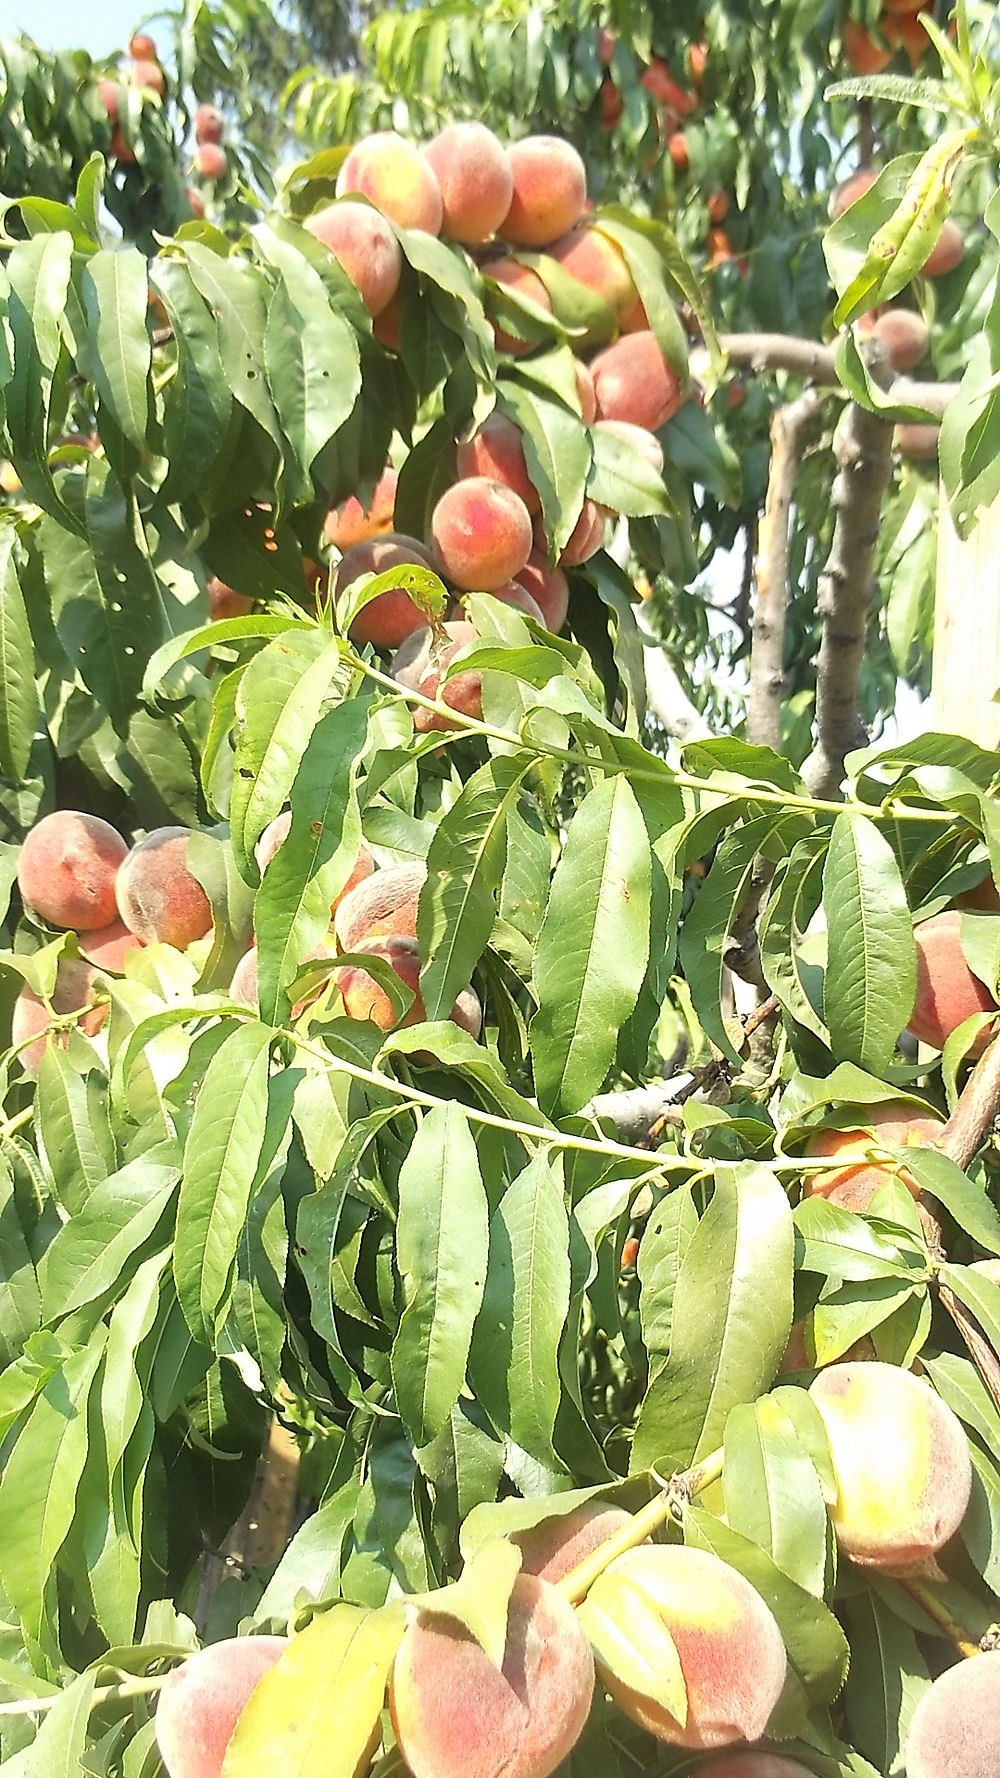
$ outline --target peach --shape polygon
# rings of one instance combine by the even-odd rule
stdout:
[[[903,457],[912,460],[931,460],[937,458],[940,429],[939,422],[902,422],[895,425],[893,437],[894,446]]]
[[[235,968],[230,984],[229,992],[232,999],[255,1009],[258,1005],[257,945],[253,945],[240,959]]]
[[[512,144],[507,153],[513,181],[513,191],[509,210],[499,229],[500,236],[514,244],[529,247],[548,247],[566,233],[582,216],[586,202],[586,168],[574,146],[560,138],[535,134]]]
[[[549,254],[565,271],[610,308],[619,322],[633,307],[637,298],[637,292],[623,255],[612,239],[595,226],[579,225],[549,247]]]
[[[254,847],[254,855],[261,875],[286,839],[291,825],[291,811],[286,810],[273,819],[263,830]],[[374,872],[374,863],[368,844],[362,839],[358,854],[344,887],[331,906],[331,915],[345,895]]]
[[[811,1173],[803,1178],[802,1197],[822,1196],[843,1209],[860,1212],[867,1210],[874,1192],[896,1176],[917,1197],[921,1188],[906,1169],[897,1175],[890,1162],[865,1162],[864,1155],[881,1136],[888,1145],[932,1146],[941,1132],[941,1122],[902,1100],[891,1100],[865,1108],[861,1115],[869,1119],[877,1134],[874,1139],[860,1128],[822,1130],[809,1139],[809,1155],[832,1156],[855,1163],[821,1174]]]
[[[590,364],[596,390],[598,418],[628,421],[652,431],[665,424],[682,405],[683,397],[679,381],[667,362],[653,333],[641,331],[624,335],[597,355]]]
[[[623,420],[609,420],[603,419],[596,422],[594,430],[625,443],[645,459],[658,475],[662,475],[665,462],[663,450],[655,434],[645,428]]]
[[[506,1644],[499,1669],[459,1621],[419,1612],[409,1623],[397,1653],[390,1682],[390,1711],[400,1750],[414,1778],[532,1778],[548,1778],[573,1747],[587,1721],[594,1687],[593,1657],[574,1610],[553,1587],[529,1574],[517,1578],[510,1599]]]
[[[866,194],[875,183],[878,177],[878,171],[870,168],[860,168],[834,188],[829,201],[829,212],[831,220],[835,221],[851,206]]]
[[[200,192],[191,186],[187,186],[185,190],[185,197],[193,218],[200,220],[204,219],[206,213],[204,200]]]
[[[210,616],[215,621],[247,615],[253,610],[253,599],[231,588],[217,576],[213,576],[206,585]]]
[[[416,939],[395,934],[368,936],[354,947],[357,953],[380,958],[387,963],[402,984],[413,992],[413,1001],[403,1017],[399,1018],[384,987],[359,964],[352,964],[340,971],[338,981],[346,1015],[351,1018],[370,1021],[383,1031],[412,1026],[426,1020],[426,1014],[419,988],[420,957]],[[479,999],[469,986],[458,995],[449,1018],[476,1039],[481,1029],[482,1017]]]
[[[129,55],[138,60],[157,60],[157,47],[154,39],[146,33],[136,32],[131,36],[128,47]]]
[[[341,899],[334,917],[334,929],[340,949],[353,952],[365,938],[394,935],[415,938],[418,899],[427,873],[423,863],[412,863],[374,872]]]
[[[926,322],[915,311],[891,307],[885,309],[872,323],[870,330],[872,336],[886,346],[893,368],[900,372],[911,370],[921,363],[928,350],[930,335]]]
[[[336,190],[338,198],[356,193],[368,198],[378,211],[402,228],[415,228],[436,236],[441,230],[443,213],[441,192],[432,164],[417,148],[393,131],[381,131],[364,138],[351,149],[338,174]]]
[[[964,237],[960,228],[951,218],[946,218],[937,241],[921,268],[923,275],[929,277],[943,276],[955,269],[964,257]]]
[[[119,82],[106,78],[99,83],[98,92],[110,122],[114,124],[118,122],[122,90]]]
[[[579,566],[590,558],[602,546],[607,518],[607,509],[600,506],[589,498],[585,498],[576,524],[559,558],[560,568]],[[545,544],[544,533],[540,525],[536,523],[535,538],[537,548],[544,552]]]
[[[224,122],[222,114],[217,107],[207,103],[200,103],[195,110],[194,125],[196,141],[200,144],[209,143],[218,144],[222,142],[224,131]]]
[[[962,909],[970,909],[995,914],[1000,913],[1000,895],[992,876],[988,876],[972,889],[968,890],[956,897],[956,906]]]
[[[120,919],[116,919],[100,930],[80,934],[79,949],[86,959],[102,970],[112,974],[120,975],[125,973],[125,963],[128,956],[143,947],[141,939],[131,932]]]
[[[371,573],[378,575],[403,566],[434,567],[429,553],[418,540],[399,533],[390,532],[356,545],[346,551],[336,570],[333,590],[337,596],[362,574]],[[361,610],[350,626],[350,638],[357,642],[367,642],[378,648],[397,648],[412,631],[426,625],[426,615],[410,598],[404,588],[398,587],[380,594]]]
[[[905,49],[913,71],[918,67],[929,46],[929,39],[917,17],[895,16],[881,19],[881,28],[889,45],[896,51],[901,47]]]
[[[861,75],[881,73],[889,64],[892,58],[892,49],[881,47],[856,20],[850,18],[845,21],[843,29],[843,48],[848,65],[855,74]]]
[[[168,1778],[218,1778],[239,1716],[259,1681],[274,1666],[289,1644],[285,1637],[263,1636],[235,1638],[212,1644],[170,1672],[158,1698],[155,1721],[156,1740]]]
[[[577,359],[574,364],[577,392],[583,424],[592,425],[597,419],[597,401],[593,377],[588,366]]]
[[[512,258],[500,258],[483,264],[480,269],[482,276],[513,290],[516,295],[524,297],[549,314],[553,310],[547,289],[537,273]],[[532,350],[534,343],[507,332],[493,323],[495,340],[498,349],[512,355],[519,355]]]
[[[107,1001],[95,1005],[95,989],[102,984],[102,977],[90,963],[71,958],[62,958],[58,964],[55,985],[50,999],[54,1014],[63,1015],[85,1008],[76,1022],[77,1028],[89,1037],[95,1036],[107,1018],[110,1010]],[[47,1042],[66,1048],[69,1034],[63,1031],[44,1034],[52,1016],[42,999],[25,983],[17,996],[13,1007],[11,1041],[14,1047],[34,1037],[20,1053],[21,1066],[30,1078],[37,1076]]]
[[[529,560],[532,544],[531,517],[522,499],[502,483],[485,476],[471,476],[457,482],[440,497],[432,513],[430,528],[437,570],[463,590],[490,591],[514,578]]]
[[[398,289],[386,308],[374,317],[372,331],[374,338],[387,349],[399,353],[401,346],[401,303]]]
[[[307,217],[304,227],[333,253],[348,278],[358,291],[369,315],[379,317],[397,294],[403,263],[399,242],[385,218],[368,205],[348,200],[331,204]]]
[[[915,927],[914,934],[917,950],[917,986],[915,1003],[907,1028],[919,1041],[940,1050],[949,1036],[964,1020],[977,1013],[984,1013],[996,1008],[996,1002],[988,987],[974,975],[965,959],[961,943],[962,921],[972,922],[979,916],[952,909],[935,915]],[[988,1037],[984,1031],[977,1047],[984,1047]]]
[[[167,826],[153,830],[129,852],[119,870],[116,885],[118,912],[127,927],[147,944],[163,942],[182,950],[209,931],[212,925],[212,909],[204,889],[186,865],[190,830],[182,826]]]
[[[553,634],[558,634],[565,624],[569,605],[569,583],[561,567],[550,568],[544,551],[534,548],[527,563],[517,576],[515,584],[526,591],[539,610],[541,623]]]
[[[661,57],[653,55],[640,80],[640,85],[654,100],[671,114],[679,118],[690,115],[696,108],[697,102],[693,95],[685,91],[670,75],[667,63]]]
[[[485,476],[513,490],[522,499],[530,514],[538,511],[541,503],[538,493],[529,478],[525,458],[522,433],[519,427],[504,415],[495,411],[485,420],[474,437],[459,444],[456,456],[456,466],[459,477]]]
[[[506,150],[493,132],[479,121],[448,124],[424,149],[423,153],[437,179],[442,203],[441,233],[445,238],[470,245],[486,242],[495,234],[507,215],[513,194],[513,176]]]
[[[602,129],[612,130],[621,119],[624,111],[624,100],[614,80],[609,74],[604,74],[599,90],[599,96]]]
[[[136,163],[136,154],[131,144],[127,141],[121,128],[116,125],[112,130],[109,146],[109,151],[115,162],[121,165],[132,165]]]
[[[522,1550],[521,1573],[534,1575],[554,1585],[596,1549],[632,1522],[632,1515],[623,1509],[598,1499],[582,1505],[569,1514],[550,1518],[528,1529],[511,1533],[510,1540]]]
[[[139,58],[132,63],[127,76],[128,83],[132,86],[153,91],[162,98],[166,91],[166,78],[163,70],[156,61],[149,58]]]
[[[328,541],[342,552],[373,537],[393,531],[394,510],[398,473],[391,465],[387,465],[375,485],[369,505],[366,510],[353,494],[338,507],[329,512],[324,524],[324,532]]]
[[[781,1755],[758,1749],[750,1749],[730,1754],[713,1756],[698,1765],[695,1778],[813,1778],[812,1772],[798,1762]]]
[[[198,145],[194,158],[195,170],[202,178],[214,182],[225,177],[228,166],[228,159],[225,149],[216,142],[207,141]]]
[[[996,1707],[1000,1692],[1000,1651],[993,1650],[962,1660],[939,1675],[918,1703],[910,1720],[905,1746],[906,1778],[994,1778],[1000,1767],[1000,1710]]]
[[[687,1721],[683,1725],[662,1705],[634,1691],[604,1669],[600,1674],[612,1697],[630,1717],[661,1740],[690,1749],[711,1749],[762,1736],[785,1683],[787,1659],[778,1625],[763,1598],[744,1577],[714,1554],[687,1546],[663,1544],[632,1549],[612,1563],[606,1573],[623,1577],[640,1590],[661,1618],[675,1644],[687,1692]]]
[[[878,1362],[834,1364],[821,1371],[809,1389],[826,1429],[837,1487],[837,1499],[829,1510],[840,1549],[856,1563],[896,1575],[921,1571],[959,1528],[971,1496],[972,1472],[967,1438],[958,1418],[926,1381],[901,1368]]]
[[[44,817],[26,836],[18,859],[17,880],[22,898],[44,922],[63,928],[96,931],[116,918],[115,880],[118,870],[128,854],[127,842],[104,820],[84,812],[58,810]]]
[[[621,333],[626,334],[650,331],[650,324],[647,312],[641,298],[637,297],[635,303],[621,321]]]
[[[447,668],[462,649],[479,638],[478,632],[470,622],[461,619],[446,622],[437,636],[430,626],[412,633],[402,645],[390,664],[390,672],[401,685],[430,699],[438,698],[457,712],[482,720],[481,673],[474,671],[457,673],[441,688],[441,679]],[[460,726],[443,714],[417,705],[412,712],[415,732],[422,733]]]
[[[514,580],[493,591],[492,597],[522,612],[544,627],[545,621],[540,606],[520,581]],[[527,568],[522,573],[527,573]]]

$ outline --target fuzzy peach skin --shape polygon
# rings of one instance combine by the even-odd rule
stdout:
[[[343,897],[334,916],[334,930],[340,949],[353,952],[364,938],[396,934],[415,938],[418,900],[426,875],[424,863],[410,863],[377,871]]]
[[[951,218],[946,218],[936,244],[921,268],[923,276],[932,277],[943,276],[956,268],[964,256],[964,237],[960,228]]]
[[[498,232],[504,239],[516,245],[543,248],[553,244],[579,221],[586,204],[586,170],[582,159],[574,147],[561,138],[541,135],[526,137],[512,145],[507,153],[513,181],[512,203]]]
[[[109,1015],[109,1003],[93,1004],[96,988],[101,985],[102,977],[90,963],[65,957],[59,963],[51,1002],[54,1013],[61,1015],[88,1007],[77,1021],[77,1028],[88,1037],[95,1036]],[[41,1000],[26,983],[17,995],[13,1008],[11,1042],[16,1046],[37,1035],[38,1040],[27,1045],[18,1058],[24,1071],[31,1078],[36,1077],[47,1043],[53,1043],[64,1048],[68,1045],[68,1032],[62,1031],[41,1036],[50,1022],[50,1013]]]
[[[490,596],[505,604],[512,606],[542,625],[546,627],[543,613],[538,603],[519,579],[510,582],[494,590]],[[528,572],[524,569],[522,575]]]
[[[400,245],[390,225],[380,213],[369,205],[346,200],[326,206],[306,219],[304,227],[333,253],[348,278],[358,291],[369,314],[378,318],[388,307],[398,291],[403,262]]]
[[[544,552],[535,547],[527,562],[519,572],[514,583],[526,591],[539,609],[544,627],[554,634],[558,634],[563,628],[568,614],[570,593],[568,580],[561,567],[550,568]]]
[[[874,1140],[863,1128],[821,1130],[809,1139],[808,1153],[815,1156],[829,1156],[857,1163],[832,1169],[829,1173],[811,1173],[803,1176],[802,1197],[822,1196],[843,1209],[859,1212],[867,1210],[874,1192],[896,1176],[916,1198],[921,1190],[910,1172],[895,1173],[892,1163],[865,1162],[864,1155],[880,1137],[890,1145],[933,1146],[941,1132],[941,1121],[904,1100],[891,1100],[866,1108],[862,1115],[869,1117],[877,1134]]]
[[[662,475],[665,462],[663,450],[655,434],[646,428],[623,420],[602,419],[596,422],[594,431],[626,444],[645,459],[658,475]]]
[[[940,1674],[919,1702],[910,1721],[905,1747],[906,1778],[997,1778],[1000,1762],[1000,1652],[992,1651],[964,1659]]]
[[[333,581],[336,596],[364,573],[382,574],[394,568],[413,565],[426,568],[434,567],[430,554],[418,540],[401,533],[387,533],[354,546],[345,553],[337,568]],[[350,626],[350,638],[357,642],[367,642],[380,649],[397,648],[413,630],[426,625],[426,616],[413,602],[403,588],[394,588],[382,593],[363,607]]]
[[[559,567],[564,568],[582,565],[602,546],[608,517],[608,510],[586,497],[576,524],[559,557]],[[544,553],[546,549],[546,542],[541,522],[536,520],[534,532],[536,548]]]
[[[854,173],[835,187],[829,201],[829,214],[832,221],[836,221],[847,209],[867,193],[877,181],[878,170],[863,168]]]
[[[904,459],[919,461],[929,461],[937,458],[941,426],[936,422],[900,422],[894,427],[893,446]]]
[[[80,935],[79,948],[83,957],[99,968],[112,974],[120,975],[125,973],[125,962],[129,955],[143,948],[142,940],[130,931],[120,919],[116,919],[103,928]]]
[[[444,238],[470,245],[483,244],[494,235],[508,213],[513,193],[513,176],[506,151],[497,137],[484,124],[473,121],[447,125],[422,151],[437,179],[441,196],[443,217],[440,231]]]
[[[826,1427],[838,1492],[830,1514],[839,1546],[855,1563],[895,1575],[920,1572],[958,1530],[971,1497],[972,1473],[967,1437],[957,1417],[926,1381],[901,1368],[878,1362],[833,1364],[819,1373],[809,1391]]]
[[[456,455],[457,475],[463,479],[475,476],[484,476],[501,483],[518,494],[531,514],[540,510],[540,496],[530,480],[525,459],[522,434],[519,428],[503,414],[494,411],[484,422],[472,438],[459,444]]]
[[[482,276],[512,290],[515,294],[532,302],[538,308],[551,315],[552,305],[546,287],[536,272],[512,258],[500,257],[480,265]],[[522,339],[515,334],[509,333],[493,321],[494,338],[498,350],[516,356],[532,351],[534,342]]]
[[[598,420],[624,420],[653,432],[665,423],[681,408],[683,397],[680,383],[668,364],[652,331],[626,333],[591,360],[590,365],[596,391]]]
[[[546,1582],[525,1574],[516,1580],[510,1602],[506,1647],[500,1670],[458,1621],[419,1613],[408,1624],[394,1663],[389,1692],[393,1725],[402,1754],[414,1778],[548,1778],[574,1746],[588,1718],[594,1684],[593,1656],[572,1607]]]
[[[353,194],[363,195],[384,215],[401,227],[420,230],[436,236],[441,230],[443,212],[441,191],[431,163],[415,146],[393,131],[382,131],[365,137],[352,148],[338,174],[336,192],[340,198]]]
[[[465,619],[446,621],[437,637],[430,627],[414,632],[402,645],[390,663],[390,673],[401,685],[430,699],[438,698],[458,713],[482,720],[482,682],[480,672],[472,670],[455,674],[441,687],[442,677],[459,652],[477,639],[479,634],[474,625]],[[417,734],[459,726],[444,714],[416,705],[412,710],[414,728]]]
[[[399,1017],[386,990],[377,979],[357,963],[339,971],[338,982],[346,1015],[353,1019],[371,1020],[382,1032],[422,1023],[428,1017],[419,990],[420,957],[416,939],[391,934],[365,937],[355,948],[356,953],[377,957],[389,965],[404,986],[412,991],[414,998],[404,1015]],[[478,997],[470,986],[460,992],[449,1015],[449,1019],[477,1039],[482,1026],[482,1011]]]
[[[171,1671],[158,1698],[155,1721],[156,1740],[168,1778],[219,1778],[224,1758],[238,1718],[258,1682],[273,1667],[288,1645],[286,1637],[263,1636],[238,1638],[215,1643]]]
[[[597,419],[597,401],[593,377],[588,366],[578,359],[574,363],[575,378],[582,419],[585,425],[592,425]]]
[[[961,941],[962,922],[973,921],[979,916],[950,909],[924,920],[913,929],[917,952],[917,986],[915,1004],[908,1023],[909,1032],[920,1041],[940,1050],[954,1030],[970,1016],[995,1009],[997,1003],[987,986],[974,975],[965,959]],[[988,1033],[984,1031],[974,1047],[974,1053],[988,1043]]]
[[[711,1749],[762,1737],[785,1684],[787,1657],[777,1623],[761,1595],[740,1574],[714,1554],[682,1545],[653,1545],[632,1549],[612,1563],[607,1572],[624,1576],[643,1592],[659,1613],[676,1646],[687,1693],[688,1711],[684,1726],[662,1706],[627,1687],[605,1669],[598,1670],[611,1696],[632,1719],[665,1742],[693,1749]]]
[[[623,1509],[603,1501],[595,1500],[584,1504],[569,1514],[553,1517],[525,1530],[511,1533],[510,1538],[522,1551],[521,1574],[532,1574],[554,1585],[590,1554],[631,1522],[631,1515]]]
[[[363,508],[359,500],[353,495],[329,512],[324,523],[324,535],[332,545],[342,552],[373,537],[387,534],[393,530],[395,497],[398,479],[397,471],[389,464],[376,482],[368,508]]]
[[[17,880],[22,898],[41,919],[54,926],[80,931],[101,929],[116,918],[115,880],[118,870],[129,852],[126,840],[106,822],[85,812],[58,810],[46,816],[30,830],[23,843],[18,861]]]
[[[458,481],[438,499],[431,517],[430,529],[437,570],[461,590],[489,592],[515,578],[528,561],[532,545],[531,517],[521,497],[500,482],[485,476],[471,476]]]
[[[881,342],[887,349],[892,367],[901,372],[913,369],[923,361],[929,347],[930,335],[926,322],[913,310],[889,307],[873,318],[862,316],[859,320],[859,331]]]
[[[225,583],[218,576],[214,576],[206,583],[206,592],[208,600],[210,617],[215,621],[247,615],[253,609],[253,599],[241,594]]]
[[[213,916],[207,894],[186,864],[190,830],[179,825],[155,829],[133,847],[117,873],[116,892],[119,913],[126,926],[146,944],[161,942],[183,949],[210,930]]]
[[[691,1778],[814,1778],[813,1772],[796,1761],[781,1755],[762,1750],[747,1749],[733,1753],[714,1755],[695,1768]]]
[[[612,310],[619,324],[629,314],[637,299],[637,292],[624,258],[615,243],[596,226],[577,225],[548,249],[550,255],[565,271]]]

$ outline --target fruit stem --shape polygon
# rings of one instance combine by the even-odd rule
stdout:
[[[669,1478],[660,1493],[631,1517],[631,1522],[602,1543],[555,1584],[572,1605],[580,1603],[596,1580],[617,1557],[638,1546],[670,1519],[683,1517],[684,1508],[695,1494],[705,1489],[722,1474],[724,1450],[720,1447],[687,1470]]]
[[[169,1675],[158,1675],[132,1678],[112,1685],[96,1688],[92,1695],[90,1708],[93,1709],[106,1702],[152,1694],[163,1688]],[[29,1715],[47,1711],[60,1702],[65,1695],[65,1691],[61,1689],[46,1696],[0,1702],[0,1716]]]
[[[970,1658],[983,1652],[980,1645],[951,1614],[926,1583],[916,1578],[900,1579],[899,1584],[914,1600],[929,1618],[935,1622],[944,1636],[964,1658]]]

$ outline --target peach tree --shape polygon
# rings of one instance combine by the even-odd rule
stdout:
[[[824,234],[830,338],[732,334],[668,222],[607,189],[588,210],[586,163],[561,135],[444,127],[427,150],[383,130],[282,169],[273,203],[244,185],[205,217],[109,226],[103,195],[144,181],[96,154],[55,192],[7,194],[0,330],[6,501],[0,516],[3,1098],[0,1132],[0,1754],[13,1776],[94,1771],[129,1778],[252,1778],[281,1766],[300,1777],[701,1773],[703,1778],[946,1778],[995,1772],[1000,1571],[1000,1219],[994,1127],[1000,1101],[997,755],[948,734],[878,748],[858,732],[869,614],[894,425],[942,418],[941,463],[963,529],[995,489],[998,87],[962,8],[935,82],[868,74],[832,102],[882,108],[886,164]],[[786,371],[783,400],[836,414],[817,604],[816,715],[804,764],[744,732],[667,739],[647,722],[656,653],[635,594],[641,554],[683,599],[726,444],[712,395],[738,361]],[[909,375],[863,318],[923,284],[954,198],[978,214],[984,324],[960,386]],[[766,569],[805,547],[789,499],[773,505],[756,587],[753,661],[769,721],[781,705]],[[278,1427],[292,1437],[296,1506],[266,1558],[252,1530]],[[893,156],[893,109],[905,99],[945,122],[929,146]],[[104,69],[81,69],[79,105],[95,116]]]

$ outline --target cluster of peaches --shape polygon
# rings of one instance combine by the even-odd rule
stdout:
[[[130,848],[113,826],[90,814],[62,809],[44,817],[27,835],[18,862],[18,885],[23,903],[46,927],[76,932],[79,956],[61,958],[49,1005],[26,983],[15,999],[11,1037],[26,1073],[36,1076],[47,1041],[67,1043],[66,1026],[51,1028],[54,1014],[92,1038],[108,1017],[107,977],[124,974],[128,955],[149,945],[162,943],[183,951],[210,932],[214,920],[210,900],[188,863],[189,830],[181,826],[155,829]],[[426,871],[421,864],[378,869],[364,841],[343,890],[332,906],[329,940],[310,960],[342,952],[378,958],[414,996],[403,1017],[380,979],[358,961],[339,970],[338,983],[346,1016],[371,1020],[383,1030],[425,1019],[418,987],[417,906]],[[257,953],[253,946],[236,966],[230,989],[234,999],[252,1007],[257,1005]],[[265,829],[254,850],[262,874],[287,836],[292,818],[287,811]],[[483,1017],[477,995],[470,986],[459,994],[450,1017],[476,1037]],[[310,998],[323,991],[322,979]]]
[[[928,47],[929,39],[919,20],[919,13],[932,10],[933,0],[883,0],[875,36],[871,35],[856,19],[850,18],[845,22],[843,34],[844,53],[850,69],[857,75],[879,74],[887,68],[898,51],[904,50],[913,69],[917,68]]]
[[[129,63],[122,82],[107,77],[99,83],[99,94],[112,127],[110,150],[113,159],[120,165],[134,165],[136,158],[134,150],[122,131],[120,115],[124,85],[150,90],[162,98],[166,95],[167,79],[159,60],[154,39],[145,33],[134,33],[129,44]],[[221,112],[212,104],[202,103],[196,107],[194,123],[196,145],[193,160],[193,170],[203,181],[214,182],[224,178],[229,165],[223,145],[224,122]],[[204,200],[196,187],[188,187],[186,195],[193,214],[199,218],[204,215]]]
[[[761,1744],[786,1682],[788,1659],[778,1622],[757,1588],[716,1554],[685,1544],[641,1541],[630,1514],[612,1503],[593,1500],[509,1537],[520,1548],[520,1570],[510,1598],[503,1662],[496,1664],[459,1620],[448,1616],[446,1592],[431,1613],[414,1603],[394,1659],[387,1687],[393,1733],[407,1770],[416,1778],[547,1778],[570,1752],[584,1728],[598,1683],[627,1716],[665,1744],[705,1756],[689,1769],[700,1778],[812,1778],[802,1763]],[[959,1420],[924,1379],[897,1367],[877,1362],[829,1366],[808,1390],[826,1432],[835,1489],[828,1509],[841,1556],[876,1578],[925,1574],[962,1523],[971,1497],[972,1471],[967,1438]],[[156,1737],[169,1778],[219,1778],[228,1745],[252,1696],[254,1725],[263,1732],[285,1712],[283,1672],[294,1673],[295,1638],[263,1636],[220,1642],[204,1650],[168,1676],[156,1708]],[[994,1778],[1000,1747],[1000,1654],[982,1654],[943,1674],[913,1716],[907,1748],[908,1778]],[[663,1696],[674,1657],[679,1664],[686,1709],[670,1708]],[[614,1653],[632,1637],[637,1641],[629,1684]],[[578,1564],[587,1560],[592,1592],[576,1610]],[[606,1644],[600,1626],[611,1611],[618,1629]],[[376,1732],[356,1769],[365,1772],[378,1739]],[[954,1759],[956,1738],[966,1751],[965,1764]]]

